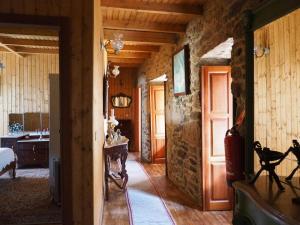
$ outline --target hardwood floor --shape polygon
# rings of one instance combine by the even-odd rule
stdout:
[[[144,169],[146,170],[150,177],[152,182],[164,201],[166,205],[173,217],[177,225],[227,225],[231,224],[232,216],[232,211],[206,212],[201,211],[193,202],[193,201],[181,192],[165,177],[165,170],[163,164],[143,164]],[[128,210],[125,195],[114,186],[116,185],[110,185],[110,201],[105,202],[104,211],[104,216],[103,225],[129,225]],[[136,156],[131,153],[128,160],[136,160]],[[130,180],[130,173],[129,178]]]

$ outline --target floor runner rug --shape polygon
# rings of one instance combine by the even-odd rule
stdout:
[[[126,194],[128,205],[130,217],[130,221],[131,225],[176,225],[164,203],[157,192],[149,177],[139,163],[135,161],[126,161],[126,168],[129,175],[129,180],[127,186],[127,190]]]

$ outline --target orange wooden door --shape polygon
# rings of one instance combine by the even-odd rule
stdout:
[[[232,110],[232,96],[230,87],[231,81],[231,68],[226,66],[206,66],[202,68],[202,113],[202,122],[203,126],[202,130],[203,142],[203,180],[204,210],[230,210],[232,207],[232,191],[227,187],[226,178],[225,158],[224,141],[224,137],[227,130],[232,127],[233,119]]]
[[[152,161],[155,163],[163,163],[165,160],[165,113],[164,90],[164,86],[162,85],[151,85],[150,88],[150,99],[151,121],[151,141]]]

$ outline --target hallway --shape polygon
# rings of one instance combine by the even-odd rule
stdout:
[[[181,192],[166,178],[164,164],[142,164],[143,167],[148,174],[153,184],[160,195],[171,214],[177,225],[216,225],[223,224],[221,225],[231,224],[232,215],[232,211],[208,212],[203,212],[193,203],[194,202]],[[103,225],[126,225],[130,224],[129,219],[129,214],[125,194],[120,191],[114,184],[110,183],[110,200],[105,202]],[[139,161],[135,154],[130,153],[127,161]],[[129,180],[131,176],[129,172]]]

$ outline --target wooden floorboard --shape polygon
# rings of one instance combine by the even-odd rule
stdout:
[[[167,207],[171,213],[177,225],[220,225],[227,225],[231,224],[232,216],[232,211],[205,212],[201,211],[197,205],[190,199],[176,188],[167,178],[166,180],[164,165],[162,164],[143,164],[144,169],[146,170],[150,177],[152,182],[164,201]],[[116,188],[115,185],[111,185],[110,196],[110,201],[105,202],[104,213],[104,218],[103,225],[129,225],[128,210],[125,195]],[[130,153],[129,160],[135,160],[135,155],[131,154]]]

